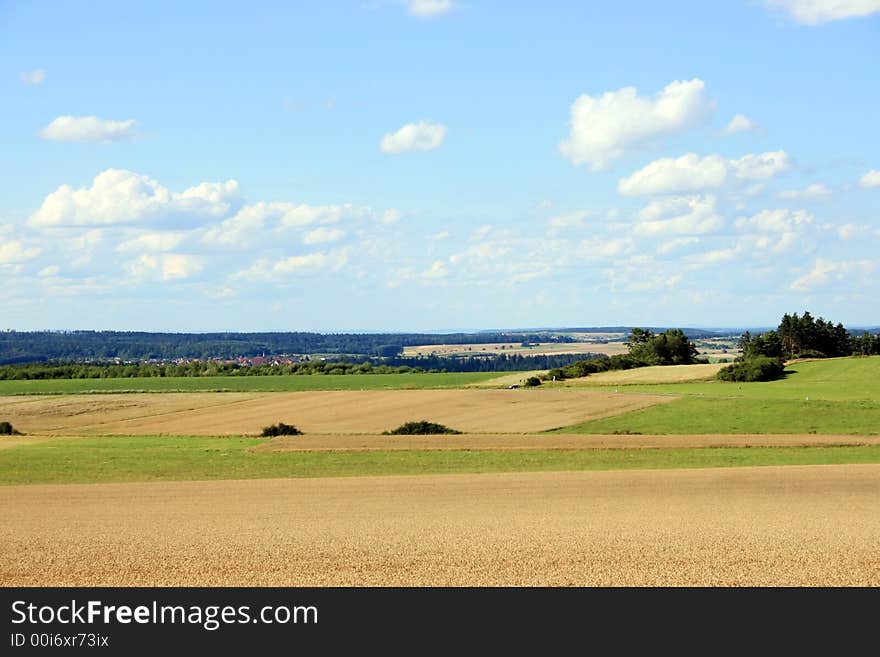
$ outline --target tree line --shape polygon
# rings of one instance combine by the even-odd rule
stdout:
[[[113,363],[93,364],[55,362],[0,366],[0,380],[143,378],[228,376],[252,376],[382,374],[393,374],[435,372],[491,372],[520,371],[563,366],[583,356],[578,354],[526,356],[505,354],[491,357],[448,358],[431,356],[425,357],[387,359],[378,358],[356,362],[344,360],[314,360],[299,362],[247,366],[211,361],[194,361],[178,364],[117,364]]]
[[[275,354],[323,354],[372,357],[393,357],[401,355],[405,346],[453,344],[481,344],[507,342],[574,342],[570,336],[533,332],[526,333],[508,332],[434,334],[382,334],[285,332],[251,333],[162,333],[105,331],[34,332],[2,331],[0,335],[0,364],[58,361],[104,361],[114,359],[134,361],[185,359],[228,359]]]

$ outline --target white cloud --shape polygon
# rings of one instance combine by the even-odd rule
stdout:
[[[120,121],[100,119],[94,116],[77,117],[67,115],[56,118],[39,133],[46,140],[59,141],[105,143],[130,139],[135,135],[136,121],[132,119]]]
[[[39,247],[28,247],[20,240],[0,242],[0,265],[5,265],[23,262],[39,256],[42,251]]]
[[[63,185],[54,192],[47,195],[38,211],[30,217],[29,224],[37,226],[91,225],[105,225],[135,223],[175,213],[216,217],[228,212],[238,195],[238,183],[233,180],[222,183],[206,183],[189,189],[180,194],[175,194],[148,176],[125,170],[109,169],[97,175],[92,182],[92,186],[76,189],[69,185]]]
[[[50,265],[40,270],[37,275],[43,278],[49,278],[56,277],[60,271],[60,267],[56,265]]]
[[[449,273],[443,262],[438,260],[432,263],[431,267],[423,272],[421,276],[426,279],[438,279],[447,277]]]
[[[634,244],[632,239],[628,237],[620,238],[600,238],[599,237],[586,240],[582,240],[577,247],[577,255],[583,258],[590,260],[615,257],[630,253],[634,248]]]
[[[282,279],[288,277],[314,276],[329,272],[335,272],[343,268],[348,261],[347,252],[343,250],[329,253],[318,252],[302,255],[294,256],[275,262],[265,259],[258,260],[250,268],[237,272],[231,276],[231,280],[264,281],[270,281]]]
[[[703,123],[712,113],[715,104],[707,98],[702,80],[695,78],[689,81],[673,81],[653,97],[639,96],[636,87],[627,87],[595,97],[585,94],[578,97],[571,107],[570,134],[559,146],[560,153],[576,165],[589,164],[592,170],[602,170],[631,150],[646,146],[664,136],[679,133]]]
[[[451,0],[405,0],[407,7],[407,12],[411,15],[423,18],[429,18],[447,13],[453,9],[455,5]]]
[[[700,239],[696,237],[680,237],[665,241],[657,246],[656,252],[661,255],[667,255],[671,253],[687,246],[699,243]]]
[[[791,164],[789,156],[783,150],[758,154],[750,154],[738,159],[725,159],[718,155],[699,156],[691,153],[675,158],[662,158],[654,161],[619,181],[618,188],[620,193],[629,196],[643,196],[659,194],[693,192],[719,188],[732,178],[743,181],[750,181],[767,179],[790,168]]]
[[[372,212],[367,208],[350,204],[318,206],[280,202],[260,203],[244,206],[233,216],[207,231],[203,238],[204,243],[232,246],[247,246],[264,237],[267,230],[297,229],[315,225],[323,225],[336,223],[343,219],[367,216]]]
[[[822,200],[832,196],[832,189],[821,183],[814,183],[803,189],[797,190],[794,189],[782,191],[779,196],[784,199]]]
[[[880,0],[764,0],[765,5],[771,8],[784,10],[792,20],[801,24],[816,25],[837,20],[867,16],[876,13],[880,13]]]
[[[345,231],[338,229],[333,229],[321,227],[308,232],[302,238],[303,243],[310,245],[337,241],[345,236]]]
[[[474,231],[471,235],[469,239],[471,241],[480,241],[485,239],[493,229],[493,225],[483,225]]]
[[[738,249],[734,248],[722,248],[708,251],[688,256],[684,259],[695,268],[699,268],[704,266],[716,264],[732,260],[738,254]]]
[[[177,248],[186,237],[186,233],[176,232],[153,232],[151,233],[145,233],[124,242],[117,246],[116,250],[123,253],[130,252],[140,253],[147,252],[163,252],[172,251]]]
[[[724,130],[724,134],[731,135],[743,132],[750,132],[755,131],[758,127],[757,123],[756,123],[748,117],[742,114],[737,114],[729,121]]]
[[[880,187],[880,170],[870,170],[860,178],[859,185],[863,188],[871,188]]]
[[[202,270],[204,265],[201,259],[196,256],[180,254],[144,254],[132,262],[128,263],[127,268],[131,276],[136,279],[159,279],[163,281],[170,281],[188,278]]]
[[[662,158],[654,161],[627,177],[620,180],[617,189],[624,195],[635,196],[705,190],[720,187],[726,180],[728,173],[728,162],[717,154],[703,157],[691,153],[677,158]]]
[[[723,226],[723,219],[717,214],[715,197],[709,196],[703,197],[693,196],[660,199],[651,203],[639,213],[639,222],[633,227],[636,234],[648,236],[663,235],[690,235],[705,234],[717,231]]]
[[[864,260],[835,262],[817,257],[811,270],[791,283],[790,288],[795,291],[808,292],[834,282],[839,282],[854,274],[865,276],[870,276],[880,263],[876,260]]]
[[[44,82],[47,76],[45,70],[41,69],[36,69],[34,70],[21,72],[19,75],[21,82],[29,86],[36,86]]]
[[[384,153],[395,154],[410,152],[425,152],[433,150],[442,145],[447,132],[447,126],[424,121],[417,123],[407,123],[395,132],[385,134],[381,140],[380,148]]]
[[[794,211],[787,209],[765,210],[750,217],[741,217],[736,220],[735,224],[738,230],[749,230],[761,232],[781,233],[790,232],[807,226],[813,223],[813,215],[803,210]]]
[[[429,236],[429,239],[436,241],[448,239],[452,235],[447,231],[443,231],[436,233]]]
[[[785,151],[774,151],[755,155],[749,154],[737,160],[731,160],[730,164],[737,178],[748,180],[764,180],[772,177],[791,168],[792,164],[791,159]]]
[[[392,208],[383,212],[380,218],[380,223],[388,225],[398,222],[403,216],[403,214],[400,210]]]
[[[574,211],[552,217],[549,221],[549,232],[554,235],[562,233],[572,229],[580,229],[585,227],[588,219],[595,214],[589,211]]]

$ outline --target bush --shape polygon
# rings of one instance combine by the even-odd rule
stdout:
[[[0,424],[0,435],[22,435],[17,431],[16,431],[10,423],[6,421],[2,421]]]
[[[390,431],[383,432],[384,435],[416,435],[439,434],[460,434],[461,432],[450,428],[443,425],[423,420],[421,421],[410,421]]]
[[[535,376],[533,376],[527,378],[524,383],[525,387],[530,387],[541,386],[541,379]]]
[[[784,370],[784,364],[778,359],[762,356],[757,356],[736,362],[719,370],[716,376],[719,380],[725,381],[740,382],[769,381],[780,378]]]
[[[261,437],[273,437],[287,435],[300,435],[303,433],[294,426],[280,422],[277,424],[265,427],[262,430]]]

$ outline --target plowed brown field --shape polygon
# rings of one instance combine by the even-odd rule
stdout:
[[[293,424],[307,433],[379,433],[411,420],[428,419],[466,432],[536,432],[671,401],[673,397],[652,395],[622,395],[597,391],[565,390],[394,390],[390,391],[333,391],[278,393],[190,393],[41,396],[0,397],[0,416],[27,434],[88,435],[138,435],[159,434],[182,435],[238,435],[259,433],[261,427],[281,421]]]
[[[880,585],[880,465],[850,465],[774,468],[442,476],[0,487],[1,585]]]

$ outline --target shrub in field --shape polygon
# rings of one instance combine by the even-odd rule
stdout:
[[[20,435],[20,433],[14,429],[10,422],[5,421],[1,421],[0,424],[0,435]]]
[[[461,432],[450,428],[443,425],[423,420],[421,421],[410,421],[392,430],[383,432],[384,435],[415,435],[438,434],[460,434]]]
[[[265,427],[262,430],[261,437],[273,437],[287,435],[300,435],[303,433],[294,426],[280,422],[277,424]]]
[[[781,378],[785,367],[779,359],[762,356],[757,356],[736,362],[719,370],[716,376],[723,381],[743,382],[768,381]]]
[[[535,376],[527,378],[524,383],[525,387],[533,387],[541,385],[541,379]]]

